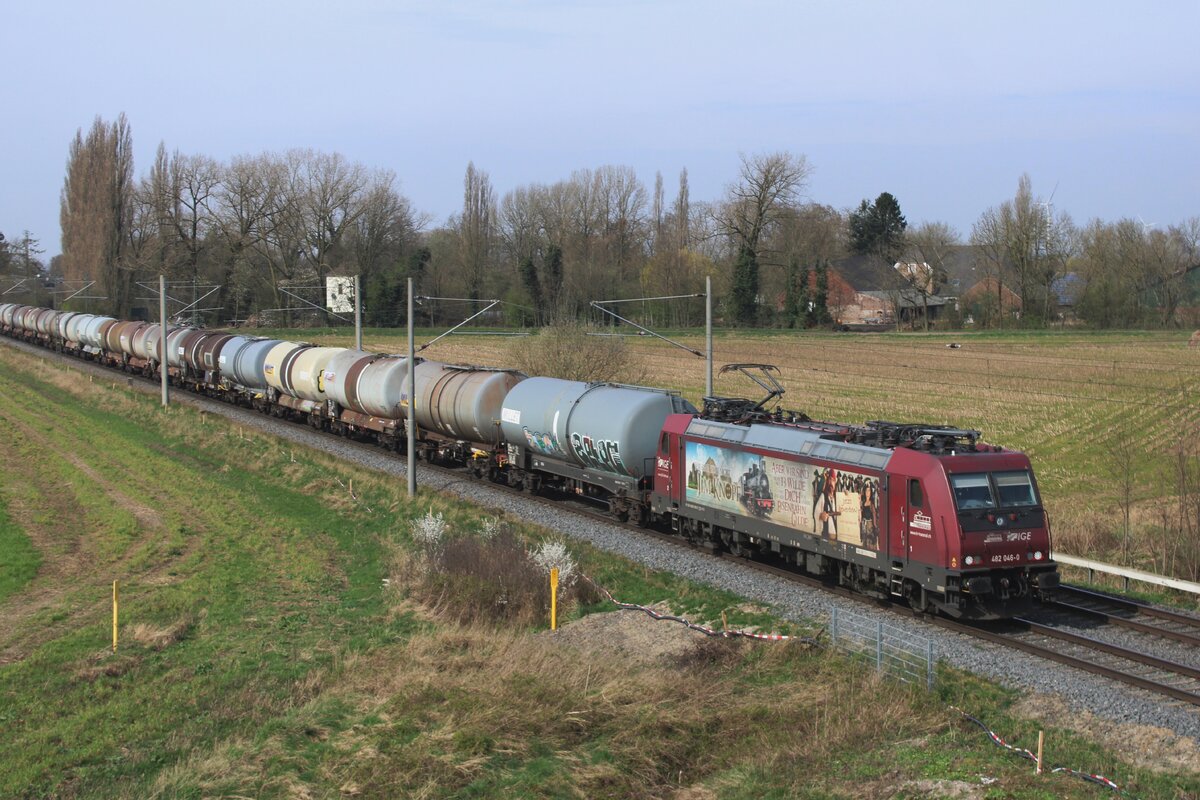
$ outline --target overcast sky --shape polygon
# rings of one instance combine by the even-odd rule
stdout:
[[[125,111],[132,126],[137,175],[145,174],[157,146],[219,158],[299,147],[336,151],[364,165],[394,169],[402,192],[438,224],[461,205],[462,177],[468,160],[489,173],[499,196],[521,184],[564,179],[575,169],[617,164],[634,167],[649,190],[661,170],[670,196],[681,168],[688,168],[693,200],[717,199],[736,174],[739,153],[784,150],[805,155],[814,168],[809,199],[844,209],[889,190],[911,222],[946,220],[966,235],[982,210],[1013,196],[1021,173],[1029,172],[1036,192],[1079,221],[1128,216],[1163,226],[1200,213],[1200,2],[889,2],[386,2],[289,0],[285,2],[74,2],[4,2],[0,63],[4,77],[4,124],[0,126],[0,230],[14,240],[27,227],[51,256],[60,251],[59,200],[69,142],[77,129]]]

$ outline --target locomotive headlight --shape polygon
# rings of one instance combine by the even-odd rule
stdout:
[[[966,556],[964,559],[964,565],[969,566],[973,565],[976,562],[975,557],[971,556]]]
[[[1044,554],[1040,551],[1035,551],[1033,555],[1034,560],[1038,560],[1038,561],[1042,560]]]

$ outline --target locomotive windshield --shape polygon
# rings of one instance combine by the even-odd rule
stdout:
[[[956,503],[960,510],[1021,507],[1036,506],[1038,501],[1028,471],[1016,471],[989,473],[971,473],[952,475],[950,477]]]

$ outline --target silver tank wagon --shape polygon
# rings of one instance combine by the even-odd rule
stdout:
[[[534,376],[516,385],[504,400],[501,413],[504,441],[536,453],[563,460],[578,467],[596,469],[637,479],[652,473],[661,430],[667,416],[673,413],[698,413],[682,396],[659,389],[599,383],[586,383]]]

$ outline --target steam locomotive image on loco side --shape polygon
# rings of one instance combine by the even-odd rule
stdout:
[[[616,519],[666,528],[700,547],[746,557],[770,556],[870,596],[905,600],[916,609],[964,618],[993,619],[1018,615],[1059,585],[1047,518],[1030,463],[1025,454],[980,442],[979,432],[943,426],[873,421],[860,425],[821,422],[774,407],[784,393],[770,364],[734,364],[721,369],[743,373],[769,392],[762,401],[709,396],[700,410],[674,392],[653,388],[527,376],[515,371],[417,360],[414,386],[408,384],[406,357],[178,327],[167,327],[167,376],[177,386],[401,451],[406,446],[407,405],[415,404],[417,456],[530,492],[561,492],[602,502]],[[0,333],[150,377],[161,375],[161,325],[0,303]]]

